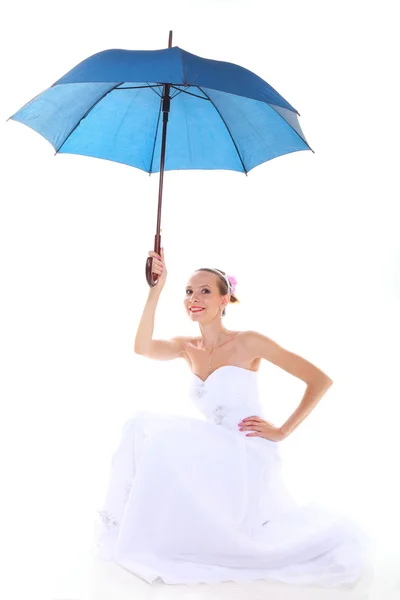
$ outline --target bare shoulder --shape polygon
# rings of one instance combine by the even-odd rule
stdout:
[[[283,347],[271,338],[256,331],[245,331],[241,338],[241,342],[245,347],[248,353],[255,358],[261,358],[266,360],[281,368],[292,375],[308,383],[320,381],[328,382],[330,386],[333,382],[322,370],[305,358]]]
[[[275,343],[272,339],[256,331],[252,330],[245,330],[237,332],[237,342],[248,349],[252,347],[261,341]]]
[[[242,332],[240,338],[240,342],[247,351],[255,357],[253,358],[259,357],[274,363],[280,360],[284,355],[288,356],[289,352],[283,348],[283,347],[270,337],[255,330],[247,330]]]
[[[263,335],[256,331],[252,330],[246,330],[242,331],[238,331],[236,338],[236,344],[238,349],[251,360],[254,360],[261,357],[265,358],[265,344],[269,342],[274,343],[271,339]],[[263,356],[261,356],[260,349],[260,343],[264,342],[264,349]]]

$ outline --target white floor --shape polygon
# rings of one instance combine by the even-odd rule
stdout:
[[[8,600],[143,600],[149,599],[166,600],[300,600],[343,600],[347,598],[354,600],[400,600],[400,563],[398,551],[394,544],[391,548],[387,541],[382,540],[375,545],[374,558],[374,574],[367,572],[355,589],[299,588],[260,580],[250,584],[241,585],[227,582],[217,585],[200,584],[196,586],[155,584],[151,585],[114,564],[93,558],[89,549],[62,550],[55,548],[53,553],[50,548],[47,554],[27,556],[22,552],[8,558],[6,573],[3,573],[1,583],[2,590],[1,597]]]
[[[201,584],[195,586],[156,584],[151,585],[116,565],[93,558],[95,506],[102,497],[100,479],[106,480],[106,461],[108,449],[103,450],[104,456],[95,459],[102,478],[93,466],[95,461],[83,459],[84,453],[78,443],[70,446],[64,461],[56,452],[53,469],[49,453],[45,448],[42,455],[35,454],[33,440],[24,441],[22,457],[17,469],[10,461],[10,473],[3,472],[6,494],[1,497],[0,576],[0,596],[1,600],[196,600],[339,600],[347,598],[351,600],[400,600],[400,550],[397,542],[400,538],[400,527],[397,496],[389,484],[395,482],[394,471],[386,477],[386,486],[379,491],[379,486],[372,484],[368,495],[364,490],[364,499],[356,497],[357,514],[364,510],[363,521],[371,524],[370,533],[373,537],[373,573],[367,573],[355,589],[300,588],[263,581],[242,585],[227,582],[216,586]],[[26,447],[32,448],[32,453],[26,454]]]

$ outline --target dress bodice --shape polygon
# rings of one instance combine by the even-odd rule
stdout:
[[[191,379],[190,394],[195,404],[208,421],[228,429],[238,431],[238,423],[244,418],[256,415],[263,418],[259,395],[258,378],[258,373],[238,366],[227,365],[216,369],[204,382],[194,373]]]

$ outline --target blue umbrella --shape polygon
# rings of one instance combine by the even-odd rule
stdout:
[[[299,113],[276,91],[260,77],[248,70],[235,64],[202,58],[172,45],[172,32],[169,33],[169,49],[150,51],[108,50],[97,53],[80,63],[50,87],[30,101],[10,118],[28,126],[48,140],[58,153],[79,154],[123,163],[150,173],[160,171],[158,214],[154,249],[159,254],[161,245],[161,211],[164,170],[197,169],[218,169],[238,171],[246,174],[254,167],[278,156],[301,150],[311,150],[301,129],[298,119]],[[146,276],[150,287],[156,284],[158,276],[151,273],[151,258],[146,262]]]

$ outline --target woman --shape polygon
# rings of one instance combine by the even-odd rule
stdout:
[[[188,317],[199,324],[199,337],[177,337],[167,340],[153,340],[154,318],[158,300],[167,279],[167,272],[163,250],[160,256],[151,251],[153,273],[158,275],[157,285],[151,289],[135,338],[135,353],[157,360],[185,359],[192,373],[189,395],[203,416],[198,419],[140,411],[125,424],[121,442],[113,457],[110,482],[103,509],[100,513],[98,540],[99,557],[112,560],[150,583],[157,581],[174,584],[229,581],[248,582],[258,579],[269,579],[295,584],[330,586],[354,586],[360,578],[366,556],[367,540],[351,521],[315,505],[298,506],[285,488],[280,471],[279,445],[308,415],[333,383],[325,373],[303,358],[284,349],[267,337],[253,331],[228,331],[221,322],[227,305],[238,301],[235,295],[236,280],[215,269],[198,269],[187,281],[184,303]],[[277,427],[264,419],[257,384],[257,373],[262,359],[266,359],[307,383],[306,391],[298,407],[282,426]]]

